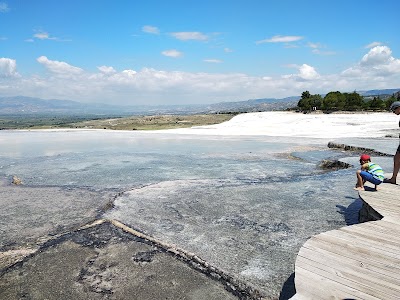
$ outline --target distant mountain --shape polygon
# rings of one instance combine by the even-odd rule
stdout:
[[[99,103],[86,104],[70,100],[46,100],[37,98],[18,96],[12,97],[0,97],[0,115],[41,115],[45,114],[64,115],[96,115],[115,116],[138,115],[165,114],[185,114],[208,113],[237,112],[251,112],[264,111],[283,110],[296,106],[301,96],[294,96],[280,99],[274,98],[270,98],[252,99],[244,101],[228,102],[223,102],[212,104],[184,105],[168,105],[148,106],[144,105],[138,106],[125,106],[111,105]],[[369,97],[385,95],[390,96],[400,91],[400,88],[396,89],[388,89],[378,90],[360,91],[356,92],[363,96]]]
[[[362,91],[358,91],[356,92],[363,96],[371,96],[386,95],[390,95],[388,96],[395,94],[395,93],[400,91],[400,88],[396,88],[398,89],[390,89],[374,90]]]
[[[50,100],[46,100],[38,98],[19,96],[12,97],[0,97],[0,114],[76,114],[120,114],[123,110],[115,106],[103,104],[85,104],[70,100],[58,100],[54,99]]]

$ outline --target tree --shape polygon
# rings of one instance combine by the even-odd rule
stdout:
[[[369,108],[374,110],[378,110],[385,109],[385,104],[383,100],[381,100],[379,96],[378,97],[374,97],[373,100],[367,102]]]
[[[328,110],[343,110],[345,106],[346,102],[345,96],[341,93],[338,91],[334,92],[330,92],[324,97],[323,102],[323,109]]]
[[[311,97],[311,95],[309,91],[306,91],[302,93],[301,99],[306,99]]]
[[[311,105],[310,100],[309,98],[301,98],[298,103],[298,107],[303,111],[309,110],[311,109]]]
[[[351,93],[346,93],[342,94],[345,96],[345,109],[348,110],[358,110],[364,107],[364,102],[362,96],[355,92]]]
[[[310,96],[310,103],[312,107],[314,107],[319,110],[322,108],[323,99],[321,95],[317,94]]]
[[[309,91],[306,91],[302,93],[301,98],[298,103],[298,107],[302,110],[304,111],[306,110],[310,110],[311,108],[311,104],[310,100],[311,94],[310,95]]]

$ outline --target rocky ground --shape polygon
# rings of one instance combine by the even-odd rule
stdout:
[[[108,207],[114,196],[112,192],[107,193],[82,189],[68,189],[48,187],[30,187],[12,184],[3,178],[0,187],[1,222],[0,249],[0,299],[144,299],[260,299],[261,295],[250,286],[211,266],[194,255],[172,246],[164,244],[117,222],[99,219],[98,215]],[[45,198],[52,198],[53,206],[44,205],[50,200]]]

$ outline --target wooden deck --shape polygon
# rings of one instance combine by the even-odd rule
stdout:
[[[396,300],[400,299],[400,185],[386,184],[381,184],[378,191],[367,190],[359,192],[360,197],[368,208],[374,210],[375,215],[384,217],[380,220],[367,222],[345,227],[317,235],[310,238],[299,251],[295,265],[295,284],[297,293],[292,299],[322,300],[327,299],[391,299]]]

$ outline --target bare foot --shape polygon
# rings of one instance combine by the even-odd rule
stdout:
[[[388,179],[385,178],[383,182],[386,183],[396,184],[396,178],[392,178]]]
[[[365,190],[364,187],[355,187],[354,190],[360,191],[364,191]]]

